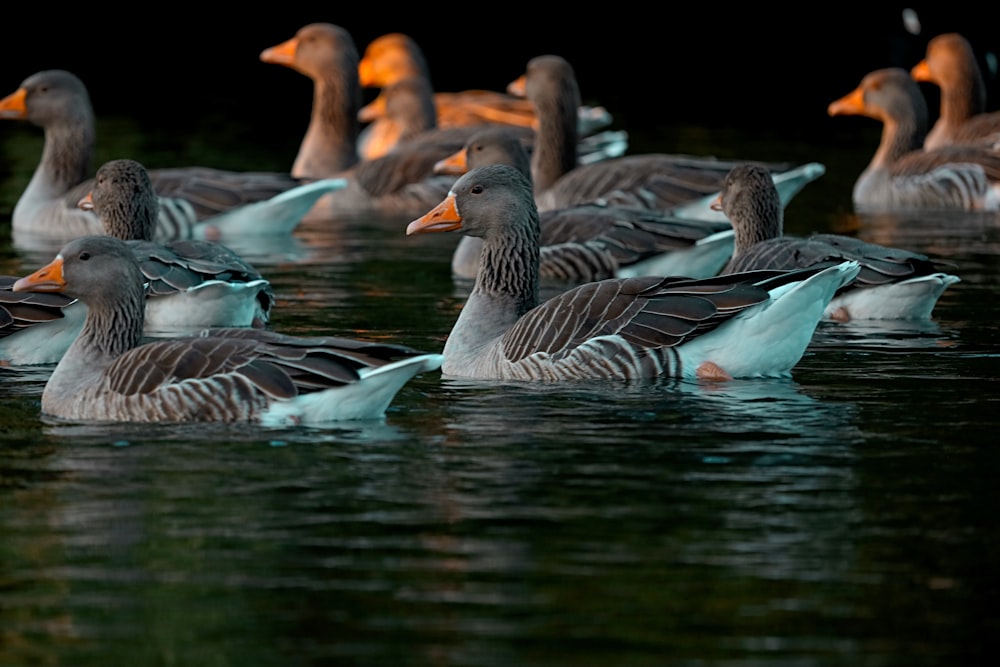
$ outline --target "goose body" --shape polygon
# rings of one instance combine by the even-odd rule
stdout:
[[[1000,146],[1000,111],[987,112],[986,85],[971,45],[965,37],[958,33],[944,33],[929,40],[925,56],[910,71],[912,77],[919,82],[926,82],[938,86],[940,93],[940,108],[938,117],[924,140],[924,149],[933,149],[944,145],[981,142],[991,145]]]
[[[75,74],[64,70],[44,70],[27,77],[18,89],[0,101],[0,118],[25,120],[42,128],[44,135],[43,153],[26,188],[19,198],[12,213],[12,231],[16,243],[26,246],[56,244],[84,235],[101,234],[101,224],[93,213],[79,209],[76,202],[91,188],[96,137],[95,115],[86,86]],[[155,237],[162,241],[183,238],[217,238],[224,234],[255,235],[287,234],[309,212],[322,195],[345,186],[345,182],[333,179],[310,182],[279,172],[237,172],[198,166],[150,170],[150,176],[160,200]]]
[[[578,136],[573,110],[579,106],[580,94],[575,72],[567,60],[557,55],[543,55],[531,59],[524,73],[508,85],[508,93],[528,99],[535,107],[538,121],[537,134],[531,165],[534,190],[539,209],[543,210],[586,202],[596,202],[663,210],[717,193],[727,172],[739,162],[701,156],[659,153],[632,154],[580,165],[576,150]],[[775,172],[785,171],[793,165],[782,163],[765,163]],[[789,186],[789,198],[797,189]]]
[[[554,381],[595,378],[631,380],[664,376],[691,378],[767,377],[787,376],[802,357],[827,304],[837,290],[858,275],[858,262],[845,262],[831,267],[793,271],[766,271],[696,280],[679,277],[617,278],[582,284],[539,304],[538,300],[539,224],[530,181],[514,167],[498,164],[473,169],[459,179],[441,204],[408,225],[407,234],[460,230],[484,237],[483,262],[473,288],[445,344],[442,373],[457,377]]]
[[[180,240],[162,244],[152,240],[156,222],[156,195],[147,171],[140,162],[128,159],[108,161],[98,169],[92,189],[78,202],[81,209],[94,211],[102,223],[104,233],[127,242],[139,264],[149,287],[145,319],[147,333],[181,331],[207,327],[267,327],[275,298],[269,282],[252,266],[227,247],[217,242],[201,240]]]
[[[362,88],[381,88],[378,97],[361,111],[362,120],[369,123],[364,132],[363,157],[370,158],[383,154],[394,146],[397,140],[393,127],[394,123],[378,110],[387,105],[386,94],[397,82],[407,79],[423,80],[430,87],[431,73],[424,52],[411,36],[397,32],[385,34],[371,41],[366,47],[359,63],[359,78]],[[430,104],[439,127],[490,124],[532,129],[536,120],[535,110],[530,101],[502,92],[478,89],[453,92],[431,92]],[[611,116],[604,107],[581,106],[577,110],[577,128],[580,136],[587,136],[611,124]]]
[[[398,391],[416,374],[440,368],[441,355],[423,353],[401,346],[336,337],[297,337],[255,328],[208,329],[195,336],[174,337],[141,344],[145,306],[144,276],[126,242],[107,236],[90,236],[68,242],[51,263],[13,283],[13,292],[61,292],[87,303],[87,315],[83,329],[54,369],[40,399],[43,414],[74,421],[186,422],[193,421],[248,422],[270,425],[320,424],[336,420],[381,418]]]
[[[861,268],[858,276],[840,289],[824,311],[824,318],[841,321],[873,319],[929,319],[938,300],[949,285],[959,282],[958,277],[943,270],[943,265],[920,253],[868,243],[852,237],[834,234],[815,234],[809,237],[786,236],[783,232],[783,212],[773,183],[766,171],[754,165],[743,165],[732,170],[718,197],[718,206],[729,218],[735,231],[735,245],[733,255],[723,273],[730,273],[766,269],[792,269],[832,265],[847,261],[857,261]]]
[[[732,230],[727,220],[708,222],[682,219],[666,213],[639,207],[592,203],[583,203],[540,211],[540,258],[539,275],[542,280],[574,283],[589,282],[606,278],[642,275],[683,275],[689,277],[707,277],[717,274],[732,253]],[[505,164],[516,168],[527,178],[531,178],[530,157],[518,138],[504,128],[496,127],[479,131],[471,137],[462,149],[436,164],[435,171],[460,175],[472,169],[489,164]],[[477,276],[484,240],[480,237],[463,234],[453,254],[452,271],[456,278],[471,280]]]
[[[931,149],[923,148],[928,129],[928,112],[926,102],[917,84],[906,70],[896,67],[875,70],[865,76],[857,88],[828,105],[828,115],[862,115],[882,122],[880,143],[871,160],[855,182],[851,198],[858,212],[878,212],[912,210],[938,210],[979,211],[1000,209],[1000,152],[984,145],[954,144]]]

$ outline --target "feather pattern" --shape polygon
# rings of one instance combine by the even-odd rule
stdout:
[[[335,337],[297,337],[259,329],[208,329],[195,336],[169,338],[141,344],[145,299],[144,280],[131,250],[123,241],[105,236],[91,236],[69,242],[51,263],[14,283],[13,292],[62,292],[87,302],[88,310],[83,330],[56,366],[42,394],[43,413],[68,420],[162,422],[199,421],[247,421],[265,424],[321,423],[334,420],[380,418],[403,385],[416,374],[440,367],[441,355],[423,353],[404,346]]]
[[[717,193],[726,174],[735,162],[709,157],[659,153],[626,155],[589,164],[577,164],[577,127],[567,110],[579,107],[580,94],[574,70],[568,61],[557,55],[542,55],[530,60],[524,73],[508,85],[508,93],[528,99],[534,105],[538,119],[537,138],[531,165],[534,190],[539,209],[544,210],[585,202],[597,202],[662,210],[704,196]],[[763,164],[776,171],[784,171],[793,165],[772,162]]]
[[[860,270],[856,278],[841,288],[825,310],[824,316],[831,319],[927,319],[946,288],[960,279],[946,271],[948,264],[908,250],[868,243],[856,238],[834,234],[816,234],[805,238],[783,235],[783,213],[774,184],[766,171],[754,165],[743,165],[732,169],[715,204],[729,217],[735,231],[734,255],[723,272],[728,273],[762,269],[791,269],[832,265],[851,260],[860,263]]]
[[[407,226],[407,234],[458,230],[485,238],[482,261],[477,280],[446,342],[442,370],[447,375],[478,378],[545,380],[600,378],[632,380],[666,375],[693,378],[722,370],[726,376],[787,376],[804,352],[833,292],[858,275],[858,262],[846,262],[830,267],[793,271],[773,270],[702,279],[678,277],[616,278],[579,285],[545,301],[538,302],[539,223],[530,180],[514,167],[498,164],[475,168],[458,179],[445,201]]]

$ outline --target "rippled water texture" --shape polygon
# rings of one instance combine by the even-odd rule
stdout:
[[[0,369],[0,665],[726,665],[779,667],[809,665],[977,665],[994,660],[1000,628],[998,396],[1000,225],[994,216],[919,216],[860,220],[841,213],[853,176],[839,152],[808,146],[801,157],[828,162],[828,174],[797,197],[788,214],[789,232],[836,229],[950,258],[963,281],[947,290],[931,323],[823,324],[791,380],[543,386],[419,377],[402,391],[383,422],[269,431],[245,426],[88,426],[57,423],[39,417],[39,397],[49,369]],[[381,336],[429,349],[440,349],[465,295],[447,273],[455,236],[404,237],[405,220],[315,221],[286,243],[239,247],[273,281],[279,300],[273,320],[277,330]],[[49,259],[4,248],[0,271],[22,273]],[[868,143],[853,160],[867,161]]]

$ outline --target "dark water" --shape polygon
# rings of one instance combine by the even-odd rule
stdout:
[[[930,324],[822,325],[791,380],[741,380],[719,385],[663,381],[637,385],[539,386],[420,377],[403,389],[383,422],[282,430],[235,426],[87,426],[59,424],[39,417],[39,396],[50,368],[0,370],[0,665],[727,665],[778,667],[808,665],[994,665],[1000,640],[1000,447],[998,286],[1000,223],[994,216],[927,216],[859,220],[849,215],[849,186],[874,147],[867,136],[848,149],[835,142],[789,142],[749,133],[723,136],[693,127],[671,150],[825,162],[829,173],[800,194],[788,210],[788,231],[836,230],[949,257],[963,281],[946,291]],[[275,329],[382,337],[439,350],[465,294],[447,275],[454,235],[404,236],[405,219],[316,221],[283,244],[239,248],[275,283]],[[9,239],[9,211],[40,150],[25,129],[0,134],[9,176],[3,186],[5,244]],[[3,247],[0,272],[26,272],[48,260]],[[158,154],[131,154],[153,166]]]

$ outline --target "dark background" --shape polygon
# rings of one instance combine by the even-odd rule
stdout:
[[[826,117],[826,104],[851,90],[869,70],[890,65],[910,67],[922,56],[927,39],[940,32],[959,31],[971,40],[985,68],[985,53],[1000,54],[997,3],[943,3],[904,5],[870,3],[862,4],[740,4],[621,3],[592,16],[581,2],[523,15],[525,4],[426,5],[402,10],[372,4],[307,11],[264,4],[209,8],[179,4],[135,5],[129,12],[106,5],[89,5],[72,15],[39,3],[37,7],[20,5],[18,19],[8,14],[0,45],[0,96],[13,92],[23,78],[40,69],[63,68],[76,72],[88,86],[98,116],[127,116],[145,131],[177,132],[207,123],[218,128],[221,142],[232,125],[248,128],[237,140],[287,145],[293,153],[306,126],[311,96],[310,81],[289,69],[259,62],[259,52],[292,36],[299,27],[313,21],[336,22],[351,31],[361,52],[370,40],[391,30],[410,33],[425,50],[437,91],[479,88],[502,90],[535,54],[558,53],[573,62],[585,101],[603,104],[614,114],[616,127],[654,133],[657,127],[686,124],[774,129],[791,134],[826,132],[832,120]],[[912,35],[903,29],[902,8],[915,7],[922,23],[922,34]],[[988,74],[991,109],[1000,107],[997,75]],[[936,109],[935,89],[926,87],[931,110]],[[7,124],[3,123],[0,132],[24,131]]]

